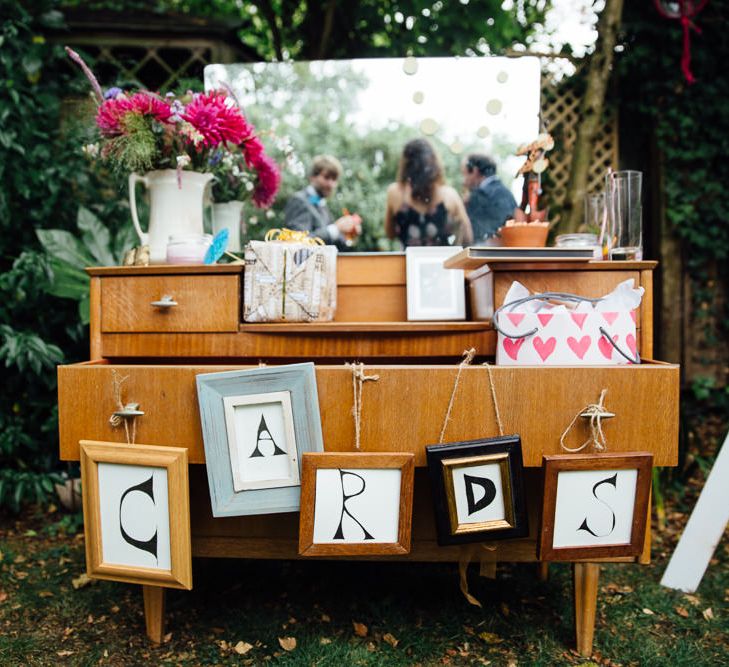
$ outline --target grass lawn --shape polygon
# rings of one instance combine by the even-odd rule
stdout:
[[[468,605],[459,592],[456,565],[380,563],[193,560],[195,590],[167,592],[167,641],[155,647],[145,639],[141,591],[138,586],[85,580],[83,535],[70,533],[79,518],[57,512],[0,518],[0,665],[270,664],[275,665],[546,665],[729,665],[729,544],[723,540],[696,596],[663,589],[658,583],[696,493],[679,502],[674,499],[668,508],[669,528],[654,539],[654,560],[652,566],[608,565],[601,571],[594,656],[586,661],[573,651],[571,568],[567,565],[551,565],[549,582],[538,582],[534,565],[499,565],[497,580],[480,579],[474,565],[470,574],[471,590],[483,603],[483,610]]]

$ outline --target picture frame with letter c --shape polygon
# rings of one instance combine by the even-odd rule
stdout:
[[[191,590],[192,584],[191,548],[187,448],[81,440],[80,453],[87,573],[92,578]]]

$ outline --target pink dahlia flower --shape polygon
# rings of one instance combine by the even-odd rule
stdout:
[[[238,144],[251,134],[251,128],[247,121],[238,108],[226,104],[226,96],[214,91],[208,94],[200,94],[195,96],[192,102],[188,104],[182,117],[197,129],[204,138],[204,144],[209,147],[215,147],[225,142]]]
[[[249,168],[254,168],[260,161],[264,154],[264,146],[258,137],[253,134],[251,134],[250,138],[246,139],[242,147],[246,163]],[[253,127],[251,127],[251,132],[255,131]]]
[[[262,153],[257,163],[253,166],[258,174],[257,184],[253,192],[252,199],[255,206],[259,208],[269,208],[273,203],[280,184],[281,178],[279,170],[274,160]]]
[[[122,96],[105,100],[98,108],[95,122],[105,136],[112,136],[121,134],[122,130],[121,123],[122,118],[128,113],[136,113],[151,116],[163,123],[169,122],[172,112],[169,104],[149,93],[137,92],[130,97]]]

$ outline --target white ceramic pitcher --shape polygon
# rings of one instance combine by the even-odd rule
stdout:
[[[212,174],[187,171],[182,171],[180,175],[181,179],[179,184],[177,171],[171,169],[148,172],[144,177],[132,172],[129,177],[129,199],[132,219],[142,245],[149,245],[150,253],[150,263],[155,264],[165,263],[167,242],[170,236],[188,234],[203,234],[203,212],[205,188],[213,178]],[[135,187],[137,182],[142,182],[150,191],[150,218],[147,232],[143,232],[137,214]]]

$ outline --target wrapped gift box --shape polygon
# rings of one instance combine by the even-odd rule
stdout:
[[[337,249],[333,246],[316,245],[310,239],[304,242],[294,241],[250,241],[245,250],[244,295],[244,321],[249,322],[282,322],[332,321],[336,307],[336,269]]]

